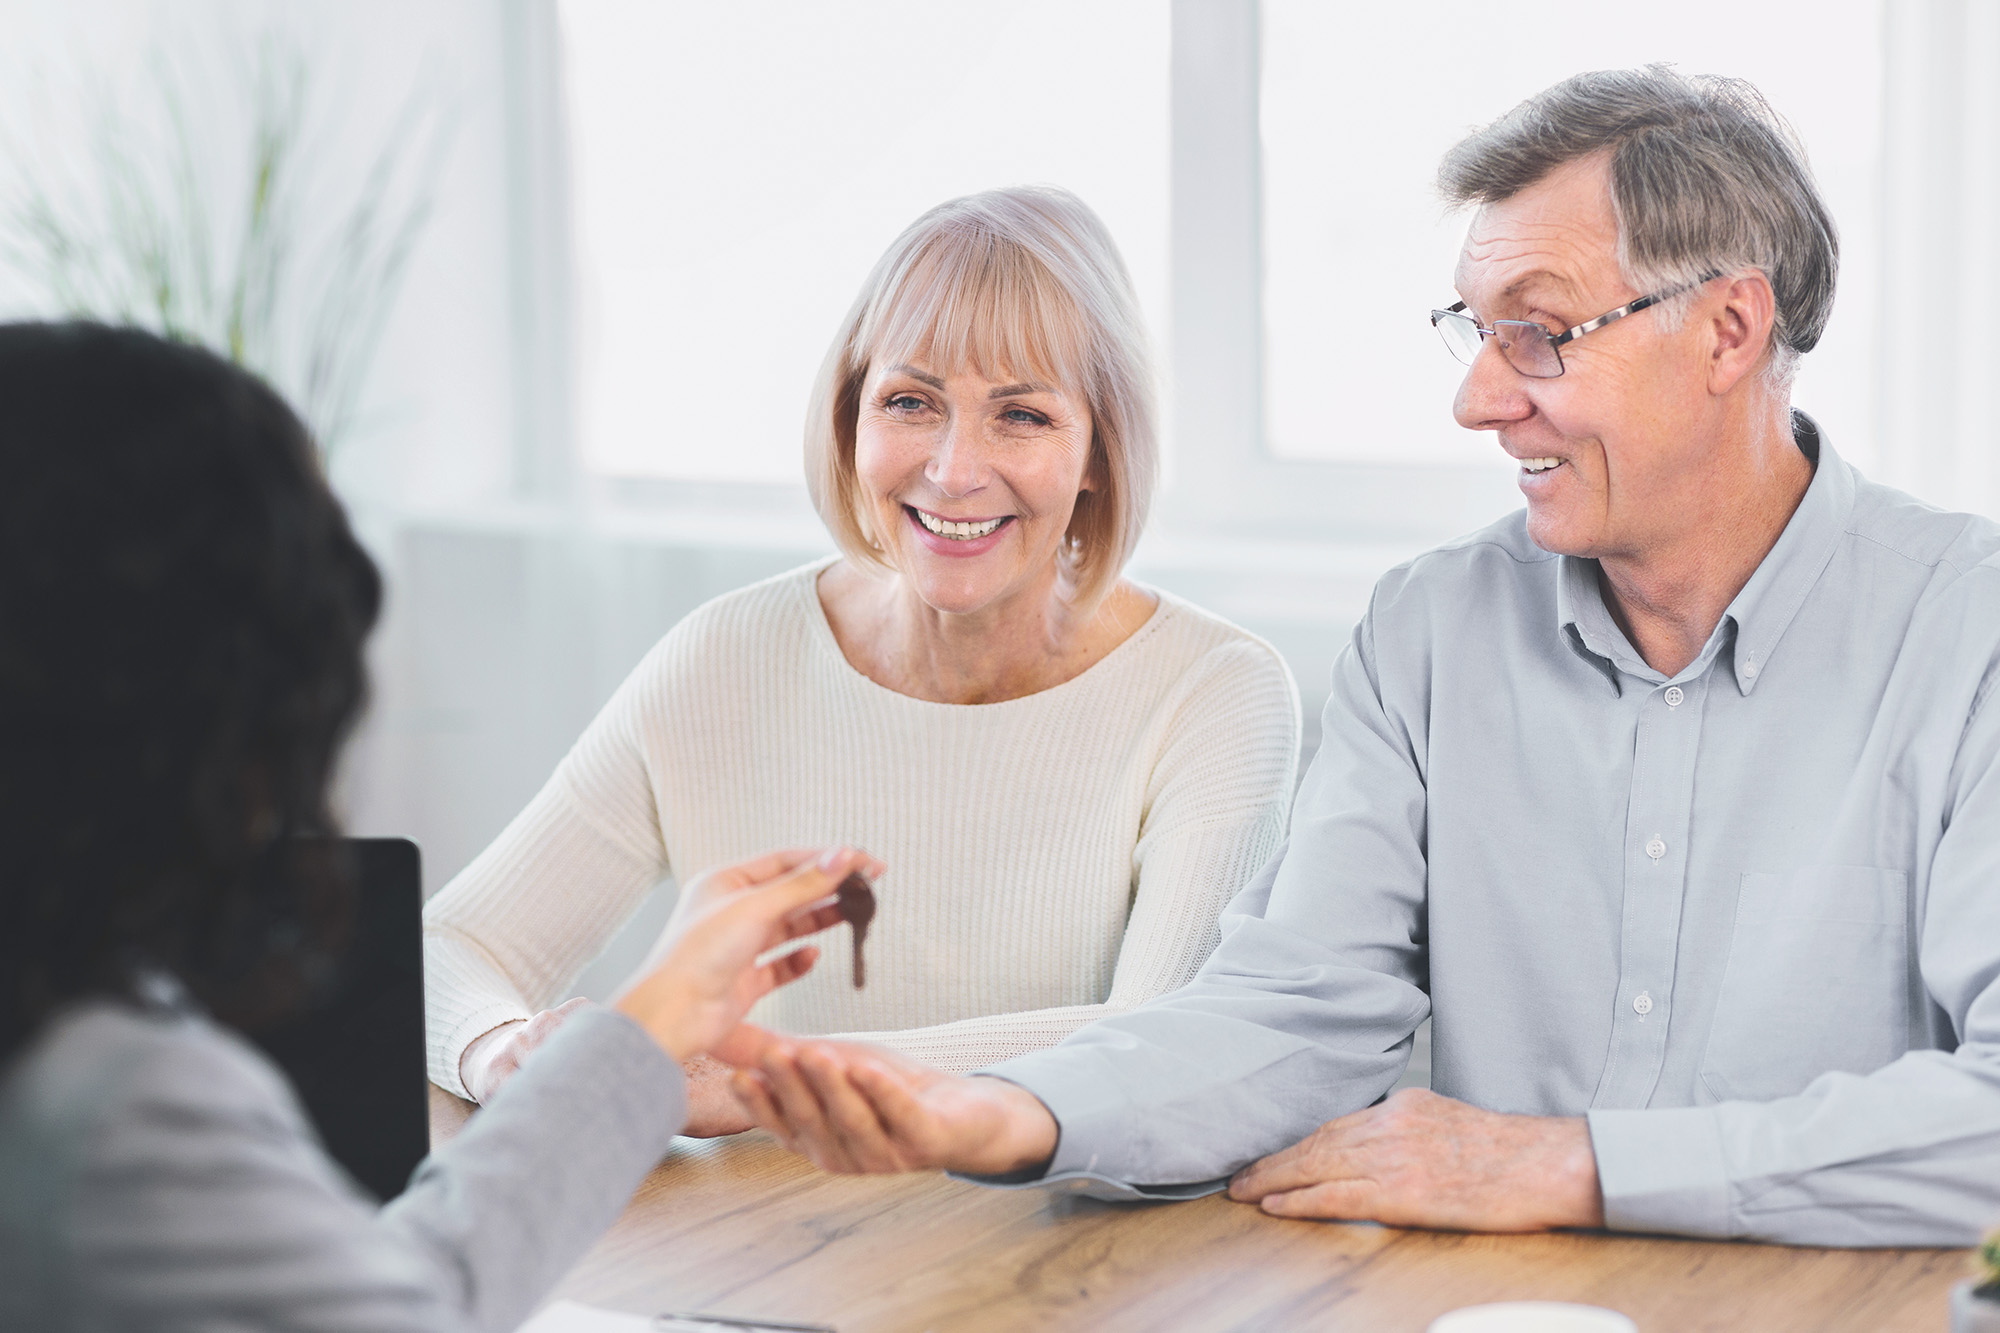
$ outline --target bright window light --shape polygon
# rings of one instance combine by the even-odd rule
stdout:
[[[908,222],[944,199],[1009,183],[1055,184],[1072,189],[1103,216],[1130,267],[1156,341],[1165,341],[1168,202],[1168,6],[1160,0],[1012,0],[1006,5],[877,0],[734,0],[725,4],[561,0],[578,246],[582,458],[596,474],[753,482],[799,482],[804,404],[819,364],[872,263]]]
[[[1748,77],[1801,134],[1843,239],[1837,307],[1823,342],[1802,364],[1794,401],[1820,417],[1836,447],[1865,468],[1873,462],[1877,364],[1881,0],[1828,0],[1806,12],[1791,0],[1689,0],[1669,7],[1605,5],[1539,12],[1452,0],[1420,5],[1337,5],[1318,0],[1262,0],[1262,86],[1267,444],[1278,457],[1365,462],[1478,462],[1507,466],[1489,438],[1456,427],[1449,406],[1462,373],[1427,322],[1427,310],[1452,302],[1452,273],[1465,222],[1445,216],[1431,185],[1439,157],[1457,138],[1553,82],[1583,70],[1669,61],[1686,71]]]

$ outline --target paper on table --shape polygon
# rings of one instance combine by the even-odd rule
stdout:
[[[516,1333],[753,1333],[757,1330],[794,1330],[824,1327],[784,1323],[768,1324],[732,1319],[725,1321],[669,1316],[652,1317],[605,1310],[566,1300],[557,1300],[519,1328]]]
[[[651,1317],[601,1309],[566,1300],[558,1300],[543,1309],[519,1329],[517,1333],[658,1333],[658,1326]]]
[[[1561,1302],[1525,1301],[1496,1303],[1462,1308],[1442,1315],[1432,1322],[1427,1333],[1638,1333],[1636,1324],[1627,1316],[1606,1308]]]

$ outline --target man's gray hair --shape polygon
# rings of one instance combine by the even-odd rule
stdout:
[[[1464,139],[1446,154],[1439,169],[1438,186],[1449,203],[1464,206],[1504,201],[1567,163],[1607,150],[1611,153],[1612,196],[1619,229],[1618,261],[1627,280],[1646,292],[1697,283],[1707,274],[1760,270],[1773,286],[1776,309],[1768,373],[1774,387],[1788,388],[1799,356],[1816,346],[1831,312],[1838,265],[1838,236],[1796,135],[1749,81],[1683,74],[1659,63],[1646,68],[1584,72],[1550,87]]]

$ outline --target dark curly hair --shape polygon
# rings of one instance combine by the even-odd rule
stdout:
[[[58,1006],[88,996],[125,994],[141,968],[170,970],[223,1021],[250,1028],[281,1016],[310,990],[344,930],[345,892],[331,842],[328,802],[329,771],[365,693],[361,648],[380,608],[381,581],[323,480],[309,433],[278,395],[253,376],[204,351],[136,331],[83,324],[0,324],[0,1061],[19,1050]]]

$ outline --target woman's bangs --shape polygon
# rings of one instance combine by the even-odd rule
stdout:
[[[863,322],[858,341],[866,352],[863,364],[920,364],[945,377],[968,368],[988,380],[1023,380],[1074,393],[1083,390],[1085,357],[1082,323],[1073,301],[1045,265],[1020,249],[989,235],[944,236],[918,252]]]

